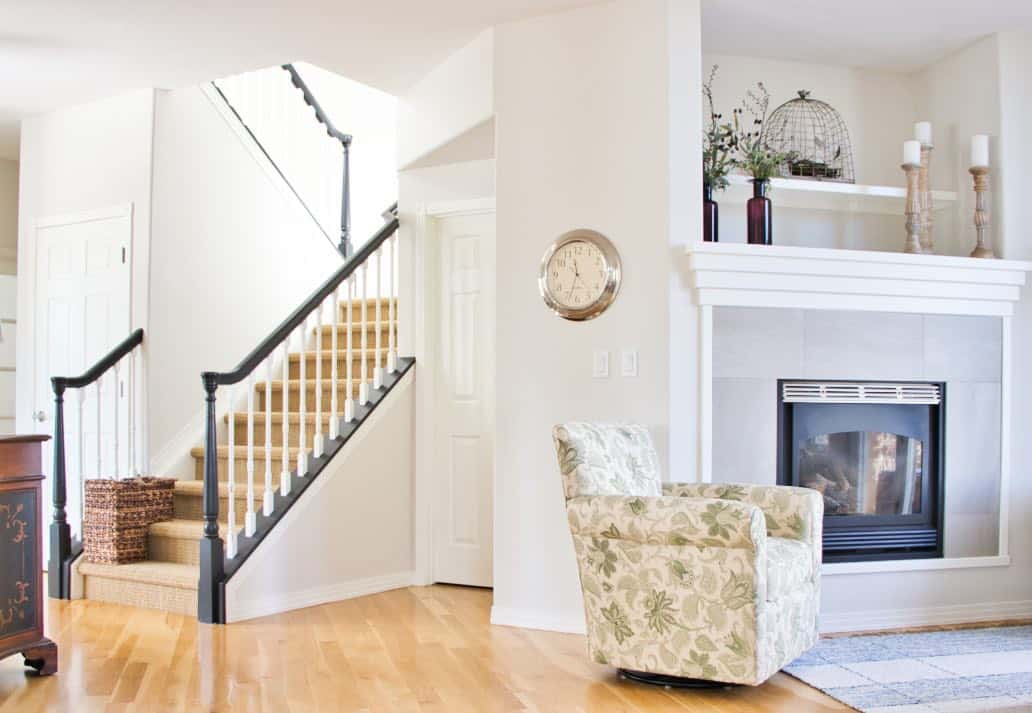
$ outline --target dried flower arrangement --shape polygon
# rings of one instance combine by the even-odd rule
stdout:
[[[739,157],[737,163],[756,181],[767,181],[771,178],[779,175],[781,165],[793,159],[794,154],[780,152],[771,148],[767,124],[770,96],[763,82],[758,82],[755,89],[748,90],[741,106],[733,110],[733,121],[735,136],[735,143]]]
[[[716,190],[722,190],[728,186],[727,176],[738,164],[735,154],[738,136],[736,131],[730,122],[722,122],[722,115],[716,112],[713,97],[713,84],[719,65],[713,65],[708,78],[702,87],[709,114],[709,121],[703,133],[703,176],[705,185]]]

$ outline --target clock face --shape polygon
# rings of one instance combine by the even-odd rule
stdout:
[[[566,319],[577,321],[587,320],[598,316],[612,303],[618,290],[621,277],[620,259],[612,243],[602,235],[594,231],[582,229],[565,233],[548,248],[542,261],[538,283],[541,294],[547,306],[558,315]]]
[[[600,248],[592,243],[576,240],[567,243],[558,248],[549,261],[547,267],[546,285],[554,300],[563,307],[576,310],[582,309],[597,301],[604,291],[607,282],[608,272],[604,256]]]

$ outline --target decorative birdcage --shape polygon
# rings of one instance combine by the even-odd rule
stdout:
[[[855,182],[854,164],[848,129],[840,114],[827,103],[809,97],[810,91],[800,90],[798,96],[775,109],[767,119],[764,138],[771,150],[788,154],[790,158],[781,166],[781,175],[785,177],[851,183]]]

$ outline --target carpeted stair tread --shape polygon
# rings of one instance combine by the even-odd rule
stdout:
[[[146,561],[119,565],[84,562],[79,565],[78,570],[81,575],[89,577],[99,577],[118,580],[196,590],[198,586],[199,571],[197,565],[151,561]]]
[[[261,446],[255,445],[254,449],[256,468],[256,483],[259,479],[259,475],[257,465],[260,462],[264,464],[265,454],[265,449],[264,445]],[[246,459],[248,447],[245,445],[234,445],[234,456],[235,460]],[[220,459],[227,458],[229,453],[229,445],[217,445],[217,454]],[[191,457],[204,459],[204,446],[198,446],[191,449]],[[278,460],[282,457],[283,446],[274,446],[270,448],[273,460]],[[296,459],[299,450],[295,445],[287,449],[291,458]],[[262,473],[262,479],[265,473]]]
[[[265,411],[256,408],[253,416],[255,425],[261,424],[264,427],[265,419]],[[247,412],[234,412],[234,422],[239,425],[246,425],[248,417]],[[272,410],[272,423],[282,426],[283,420],[283,415],[281,410]],[[294,424],[300,423],[300,412],[292,412],[287,414],[289,423]],[[306,412],[306,423],[314,425],[316,418],[313,405],[313,410]],[[322,420],[324,425],[328,424],[331,416],[328,410],[324,407],[322,415]],[[343,409],[341,403],[338,406],[338,416],[342,416]],[[222,420],[228,424],[230,414],[226,414]]]
[[[200,497],[203,497],[204,484],[202,480],[179,480],[175,485],[175,493],[180,495]],[[228,498],[229,494],[229,486],[227,481],[220,481],[218,488],[219,497],[222,499]],[[264,482],[260,483],[256,481],[254,485],[254,491],[256,499],[261,499],[264,495],[265,489]],[[237,482],[235,495],[238,500],[246,500],[247,489]],[[203,448],[201,454],[203,457]],[[264,479],[264,472],[262,476]]]

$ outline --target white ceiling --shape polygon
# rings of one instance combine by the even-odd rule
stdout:
[[[1006,30],[1032,30],[1032,1],[1023,0],[703,0],[703,51],[908,72],[913,71],[936,61],[987,35]]]
[[[585,0],[209,0],[0,0],[0,158],[17,156],[17,125],[21,117],[142,87],[177,87],[288,61],[305,60],[390,92],[398,92],[486,26],[589,3]],[[1032,28],[1032,1],[1016,0],[703,0],[705,50],[854,66],[910,70],[937,59],[986,34],[1005,29]]]

